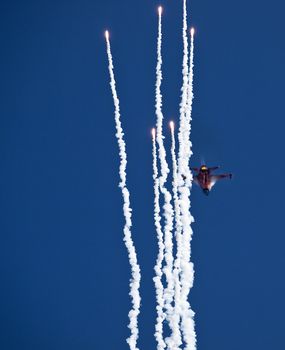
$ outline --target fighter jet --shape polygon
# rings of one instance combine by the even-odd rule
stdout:
[[[232,174],[230,173],[226,174],[212,175],[213,171],[220,168],[219,166],[212,167],[208,167],[205,165],[203,165],[199,168],[193,167],[189,168],[193,171],[197,172],[197,174],[193,176],[193,181],[201,188],[205,195],[209,195],[210,192],[212,188],[217,181],[221,179],[227,178],[231,179],[232,178]]]

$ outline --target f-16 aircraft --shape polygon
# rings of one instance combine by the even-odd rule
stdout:
[[[211,167],[207,167],[206,165],[202,165],[200,168],[194,167],[189,168],[193,171],[199,173],[193,176],[193,180],[196,184],[200,186],[205,195],[209,195],[210,192],[212,188],[217,181],[221,179],[227,178],[231,179],[232,178],[232,174],[230,173],[226,174],[212,175],[212,172],[220,168],[219,166]]]

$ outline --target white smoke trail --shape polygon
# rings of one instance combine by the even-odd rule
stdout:
[[[188,48],[187,25],[187,15],[186,0],[183,0],[183,46],[184,50],[183,61],[183,67],[182,71],[183,77],[182,92],[180,108],[180,113],[179,146],[178,170],[179,184],[179,192],[181,216],[182,228],[181,263],[181,294],[180,298],[181,316],[181,326],[183,337],[185,344],[185,350],[196,350],[196,337],[194,319],[194,313],[188,301],[188,297],[191,287],[193,286],[194,274],[193,264],[190,260],[191,256],[191,248],[190,243],[193,235],[191,224],[194,220],[190,212],[190,191],[192,180],[192,175],[189,168],[189,160],[192,153],[191,148],[190,135],[191,123],[191,113],[192,99],[190,104],[190,97],[192,90],[193,69],[189,75],[188,62]],[[194,67],[192,63],[190,70]],[[192,55],[194,50],[191,49]],[[189,87],[191,83],[191,90]],[[193,64],[193,56],[192,61]]]
[[[191,127],[192,115],[192,105],[194,96],[193,93],[193,80],[194,74],[193,70],[194,66],[194,28],[191,28],[190,33],[190,45],[189,66],[188,84],[187,93],[187,97],[186,116],[187,134],[185,140],[187,147],[185,147],[186,154],[185,152],[186,161],[189,173],[192,182],[191,173],[189,167],[189,161],[192,154],[193,154],[192,149],[192,144],[190,140]],[[190,185],[191,186],[192,185],[188,183],[188,185]]]
[[[165,220],[164,232],[165,256],[165,264],[163,271],[166,277],[167,285],[164,292],[164,299],[166,315],[172,334],[171,338],[165,340],[169,348],[173,349],[172,343],[175,330],[173,328],[171,320],[173,309],[172,305],[174,294],[173,267],[173,244],[172,240],[173,218],[173,209],[171,203],[172,198],[170,193],[165,186],[165,185],[169,171],[168,165],[166,159],[166,153],[163,140],[162,126],[163,122],[161,85],[162,79],[162,69],[161,71],[162,61],[161,49],[162,41],[162,27],[161,23],[162,7],[158,7],[158,27],[157,50],[156,82],[155,95],[155,109],[157,120],[156,124],[157,134],[158,151],[161,168],[160,185],[160,189],[164,197],[164,201],[163,212]]]
[[[184,311],[182,318],[182,329],[185,335],[186,349],[192,350],[196,348],[196,339],[194,319],[194,313],[191,309],[187,299],[191,288],[192,288],[194,280],[194,274],[193,263],[190,262],[191,256],[191,246],[192,234],[191,223],[195,220],[190,213],[190,209],[191,205],[189,197],[193,178],[189,166],[189,161],[192,154],[192,144],[190,140],[191,125],[192,115],[193,89],[194,45],[194,30],[192,27],[191,32],[190,58],[189,63],[189,71],[188,84],[187,97],[186,120],[187,131],[184,136],[186,136],[184,141],[186,145],[184,157],[185,157],[185,165],[187,170],[188,178],[186,183],[187,187],[183,187],[180,193],[181,203],[184,203],[185,208],[182,209],[182,216],[184,217],[183,234],[184,259],[185,267],[183,272],[185,275],[185,281],[183,285],[183,289],[181,295],[181,299],[185,302]],[[186,213],[183,213],[184,209]]]
[[[166,345],[163,338],[163,322],[165,319],[165,313],[163,312],[164,302],[164,296],[163,298],[164,288],[162,282],[162,264],[164,256],[164,249],[163,234],[161,224],[160,210],[159,197],[159,183],[158,174],[157,159],[156,138],[156,134],[155,129],[152,129],[153,160],[153,169],[154,191],[154,218],[157,235],[158,243],[158,254],[155,267],[155,277],[153,278],[155,286],[156,291],[156,295],[157,307],[156,305],[157,315],[155,329],[155,336],[157,343],[157,350],[164,350]]]
[[[187,166],[185,165],[184,156],[187,151],[186,148],[185,140],[187,137],[187,127],[185,118],[187,105],[188,80],[188,71],[189,73],[188,64],[188,47],[187,24],[187,13],[186,0],[183,0],[183,28],[182,32],[183,40],[183,54],[182,73],[183,79],[181,91],[182,91],[181,97],[180,110],[180,121],[178,137],[179,145],[178,168],[178,177],[179,185],[181,186],[183,182],[182,179],[182,174],[187,178],[186,170]]]
[[[130,281],[130,294],[132,301],[132,308],[129,313],[129,319],[130,321],[128,327],[130,328],[131,334],[127,341],[131,350],[138,350],[137,345],[138,333],[138,324],[137,319],[140,312],[140,302],[141,300],[139,292],[140,282],[141,276],[134,245],[132,240],[131,231],[132,222],[131,217],[130,199],[129,192],[126,186],[126,173],[127,157],[123,131],[121,126],[119,101],[116,89],[116,84],[113,70],[114,70],[108,31],[106,31],[105,35],[107,47],[108,62],[108,66],[110,78],[110,84],[114,103],[115,111],[116,136],[119,148],[120,164],[119,170],[120,180],[119,187],[121,188],[123,199],[123,210],[125,219],[124,232],[124,240],[127,250],[132,273],[132,277]]]
[[[174,201],[175,215],[176,229],[175,234],[177,234],[177,230],[181,228],[180,207],[179,203],[178,190],[178,169],[177,165],[176,152],[175,154],[176,147],[174,129],[174,122],[172,121],[170,122],[171,138],[171,155],[172,159],[173,177],[172,185],[173,187],[173,197]]]
[[[182,228],[180,214],[180,205],[179,201],[178,192],[177,161],[175,151],[176,146],[175,145],[174,122],[172,121],[170,122],[171,136],[171,141],[172,139],[171,148],[172,165],[173,175],[173,179],[172,183],[173,189],[174,209],[175,213],[175,227],[176,249],[177,247],[176,257],[174,263],[174,269],[173,273],[175,290],[174,301],[173,323],[175,328],[176,340],[175,345],[177,349],[181,349],[179,347],[182,343],[180,327],[180,312],[181,314],[180,305],[181,287],[180,278],[180,274],[181,270],[180,266],[181,262],[181,246],[182,242],[181,229]]]

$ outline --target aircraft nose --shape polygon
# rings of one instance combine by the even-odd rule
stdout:
[[[203,189],[204,194],[208,196],[210,191],[208,190],[210,189]]]

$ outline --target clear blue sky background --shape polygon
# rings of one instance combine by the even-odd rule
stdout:
[[[128,286],[130,271],[122,236],[123,219],[121,194],[118,188],[118,156],[103,32],[108,27],[110,32],[128,154],[128,180],[133,210],[133,235],[142,271],[140,331],[139,349],[154,350],[155,293],[152,281],[157,245],[153,222],[153,200],[150,129],[155,124],[154,107],[154,87],[156,58],[157,4],[163,4],[164,109],[166,122],[172,118],[177,121],[181,82],[182,42],[181,37],[182,1],[123,1],[107,0],[55,1],[1,1],[0,20],[1,54],[0,201],[0,348],[4,350],[92,350],[127,349],[127,315],[130,305]],[[233,171],[235,179],[218,183],[208,198],[195,186],[192,193],[192,211],[195,217],[193,247],[193,260],[195,264],[195,285],[190,294],[191,303],[196,313],[196,326],[199,350],[254,350],[283,349],[285,341],[284,302],[285,287],[284,276],[284,77],[285,46],[284,37],[284,2],[280,0],[264,1],[188,0],[192,23],[196,28],[194,103],[192,137],[194,154],[191,165],[199,165],[202,158],[210,165],[221,165],[223,171]],[[169,131],[166,123],[165,133],[169,147]]]

